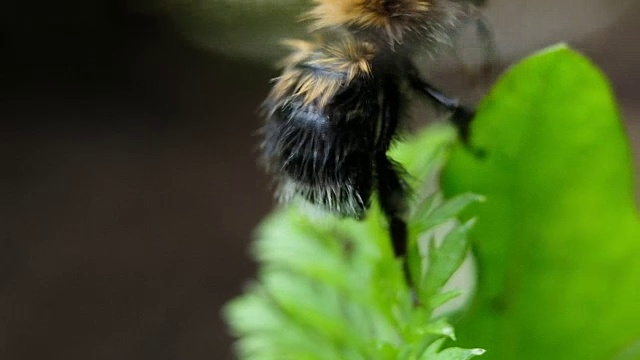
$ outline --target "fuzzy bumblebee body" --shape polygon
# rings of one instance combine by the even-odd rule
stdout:
[[[372,48],[346,40],[329,48],[304,42],[291,43],[296,48],[283,74],[277,81],[266,103],[269,112],[263,148],[270,167],[279,178],[281,199],[286,201],[299,194],[313,203],[317,203],[338,214],[360,218],[368,207],[373,185],[374,157],[377,144],[381,111],[378,79],[371,75]]]
[[[443,43],[450,43],[450,35],[466,14],[458,2],[443,0],[315,0],[315,7],[303,16],[311,22],[311,29],[316,36],[315,42],[288,41],[293,53],[283,62],[283,68],[263,106],[266,120],[262,150],[267,168],[277,178],[279,198],[285,202],[297,196],[339,215],[360,218],[365,217],[373,191],[377,190],[380,205],[388,220],[395,253],[400,256],[405,253],[406,231],[405,215],[407,188],[401,177],[403,171],[386,154],[396,135],[406,91],[411,88],[456,112],[467,115],[455,102],[446,98],[421,79],[409,56],[422,45],[431,50]]]
[[[356,37],[387,44],[390,48],[395,45],[404,46],[410,46],[418,43],[430,46],[439,42],[449,42],[451,31],[457,27],[461,19],[467,15],[466,1],[434,0],[314,0],[315,7],[304,15],[304,18],[312,21],[310,28],[312,31],[341,28],[347,30]]]

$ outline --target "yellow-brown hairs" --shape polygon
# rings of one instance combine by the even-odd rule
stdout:
[[[463,9],[454,2],[443,0],[314,0],[315,7],[303,15],[303,19],[311,20],[310,30],[315,31],[334,28],[346,28],[367,34],[374,38],[382,36],[389,44],[399,44],[404,42],[410,34],[416,39],[426,36],[432,37],[434,33],[443,31],[433,28],[436,26],[445,28],[449,25],[454,26],[457,18],[463,16]]]

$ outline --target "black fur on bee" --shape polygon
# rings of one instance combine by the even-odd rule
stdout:
[[[283,61],[282,75],[275,79],[273,87],[262,108],[266,123],[263,129],[262,153],[267,169],[277,178],[279,199],[286,202],[297,196],[339,215],[362,219],[370,206],[372,194],[377,191],[380,207],[388,219],[393,248],[397,256],[405,255],[407,231],[405,220],[409,190],[403,179],[404,169],[387,156],[387,151],[396,138],[404,104],[408,101],[407,92],[415,91],[450,110],[461,128],[465,129],[474,114],[442,94],[421,78],[411,58],[418,48],[437,48],[438,44],[450,44],[450,36],[467,15],[460,1],[437,0],[315,0],[316,6],[303,17],[312,21],[311,29],[315,36],[314,41],[288,41],[293,53]]]

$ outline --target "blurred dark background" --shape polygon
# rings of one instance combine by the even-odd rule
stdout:
[[[261,124],[254,111],[268,90],[268,79],[274,75],[269,42],[255,57],[241,45],[248,37],[226,38],[235,26],[244,28],[242,12],[252,15],[253,33],[263,35],[258,18],[268,14],[252,10],[253,2],[211,1],[142,2],[95,0],[41,1],[2,4],[0,19],[0,359],[222,359],[231,358],[230,339],[220,315],[221,305],[240,292],[255,270],[247,252],[253,229],[272,206],[269,181],[256,164],[255,131]],[[640,6],[632,1],[539,1],[535,6],[525,0],[491,1],[487,13],[494,26],[501,55],[499,68],[540,47],[565,39],[592,58],[609,76],[620,101],[637,161],[640,157],[640,23]],[[212,13],[210,27],[186,26],[192,18],[207,25],[207,10]],[[449,86],[463,97],[472,97],[466,86]],[[229,21],[219,27],[220,19],[233,13]]]

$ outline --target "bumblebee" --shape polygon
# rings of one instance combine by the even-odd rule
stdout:
[[[276,177],[280,201],[288,201],[297,196],[341,216],[363,219],[369,209],[373,192],[377,191],[380,206],[387,219],[394,252],[399,258],[406,253],[407,226],[405,219],[409,189],[404,180],[402,167],[387,156],[387,151],[397,136],[403,108],[409,100],[409,92],[416,92],[451,111],[453,121],[458,124],[463,134],[474,113],[441,93],[422,78],[412,58],[418,52],[435,50],[452,43],[452,35],[472,17],[470,1],[430,0],[314,0],[314,7],[302,17],[311,22],[310,30],[314,37],[312,41],[294,40],[286,42],[293,52],[282,63],[283,69],[262,107],[266,123],[262,130],[263,138],[261,150],[268,171]]]

